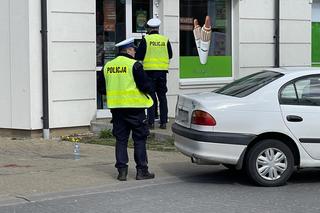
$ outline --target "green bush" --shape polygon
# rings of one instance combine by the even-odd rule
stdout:
[[[101,130],[99,134],[99,138],[108,139],[108,138],[112,138],[113,137],[112,130],[108,129],[103,129],[105,130]]]

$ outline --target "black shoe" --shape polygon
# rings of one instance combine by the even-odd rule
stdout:
[[[155,129],[154,128],[154,124],[148,124],[148,128],[151,130]]]
[[[147,170],[143,170],[139,169],[137,171],[136,180],[139,180],[152,179],[156,176],[155,175],[154,173],[151,173]]]
[[[166,129],[166,124],[164,123],[159,125],[161,126],[158,128],[162,129]]]
[[[118,168],[119,175],[118,173],[117,179],[120,181],[126,181],[127,179],[128,168]]]

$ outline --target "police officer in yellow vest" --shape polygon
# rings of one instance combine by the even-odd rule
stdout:
[[[168,89],[167,88],[167,76],[169,65],[169,61],[172,57],[172,48],[168,38],[165,36],[159,34],[159,28],[161,21],[157,18],[151,18],[147,23],[148,33],[142,40],[137,50],[136,59],[143,61],[143,67],[150,79],[152,84],[152,89],[151,96],[155,103],[158,96],[160,111],[160,128],[166,129],[166,125],[168,118],[168,110],[166,94]],[[150,129],[154,129],[155,112],[155,108],[158,107],[154,105],[148,109],[148,124]]]
[[[135,53],[134,39],[130,38],[115,45],[119,48],[119,55],[114,59],[105,64],[103,72],[106,86],[107,106],[111,111],[113,124],[113,134],[116,138],[116,150],[115,148],[116,162],[115,167],[117,168],[119,173],[117,179],[121,181],[127,180],[128,166],[128,158],[127,147],[130,131],[132,131],[132,136],[134,143],[134,158],[136,165],[137,172],[136,177],[137,180],[149,179],[154,178],[154,174],[148,171],[148,162],[146,148],[146,141],[149,131],[145,119],[146,121],[145,109],[151,107],[153,104],[153,100],[148,94],[151,88],[148,77],[144,71],[142,65],[134,59]]]

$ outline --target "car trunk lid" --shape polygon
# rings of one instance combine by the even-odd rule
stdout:
[[[207,92],[198,94],[179,95],[177,103],[176,108],[176,114],[175,121],[176,123],[185,127],[190,128],[191,126],[192,114],[194,110],[202,110],[210,113],[206,106],[210,106],[210,107],[214,106],[218,107],[227,100],[230,99],[235,99],[234,97],[222,95],[216,93],[210,92]],[[223,102],[222,100],[223,97]]]

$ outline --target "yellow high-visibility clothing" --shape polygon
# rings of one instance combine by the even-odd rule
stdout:
[[[134,80],[133,73],[133,66],[136,61],[127,57],[123,56],[119,56],[108,63],[104,66],[104,73],[106,84],[107,106],[109,109],[116,108],[148,108],[153,105],[153,101],[151,97],[143,93],[138,89]]]
[[[168,42],[168,38],[162,35],[156,34],[145,35],[146,45],[146,53],[143,62],[144,69],[145,71],[152,70],[168,70],[169,66],[169,58],[167,46]]]

